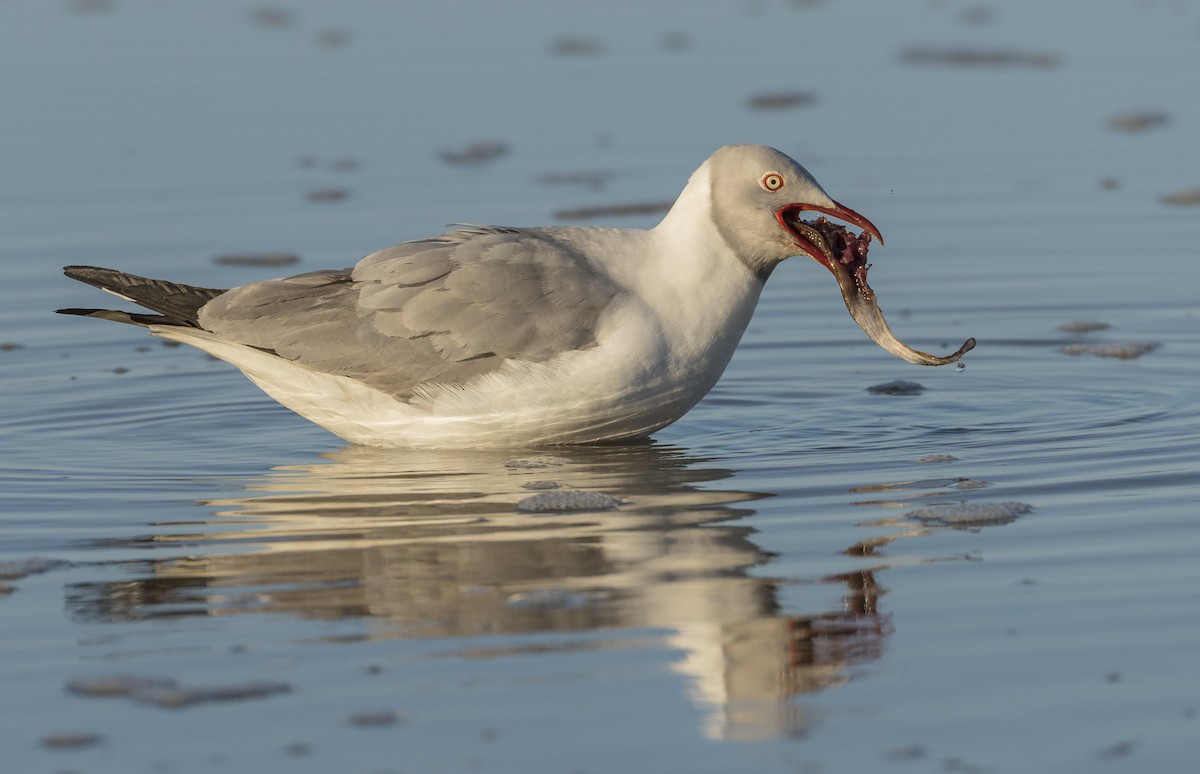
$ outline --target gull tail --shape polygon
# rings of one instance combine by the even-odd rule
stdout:
[[[59,313],[93,317],[142,326],[159,325],[171,325],[199,328],[198,315],[201,306],[227,290],[192,286],[139,276],[111,269],[87,266],[68,266],[63,269],[66,276],[93,286],[153,311],[158,314],[108,309],[66,308],[55,310]]]

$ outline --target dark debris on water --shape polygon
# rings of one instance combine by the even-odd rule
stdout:
[[[1138,358],[1159,348],[1159,344],[1154,342],[1125,341],[1127,342],[1107,342],[1068,344],[1062,347],[1062,351],[1067,355],[1074,356],[1089,354],[1097,357],[1130,360]]]
[[[1060,324],[1057,328],[1061,331],[1071,333],[1088,333],[1107,329],[1111,327],[1109,323],[1098,321],[1074,320]]]
[[[577,36],[558,37],[550,42],[550,52],[556,56],[598,56],[603,54],[605,50],[603,42],[596,38]]]
[[[403,719],[400,713],[390,710],[381,711],[363,711],[351,713],[348,717],[348,722],[353,726],[360,728],[382,728],[397,725]]]
[[[1195,206],[1200,205],[1200,187],[1193,187],[1160,196],[1160,203],[1175,206]]]
[[[1132,134],[1140,133],[1156,127],[1164,126],[1168,123],[1169,117],[1165,112],[1153,110],[1131,110],[1113,116],[1108,120],[1107,125],[1111,130],[1123,133]]]
[[[138,703],[166,709],[177,709],[203,703],[238,701],[263,698],[292,691],[292,686],[288,683],[256,681],[213,687],[199,687],[185,686],[172,679],[149,678],[117,674],[98,677],[69,679],[66,686],[67,691],[75,695],[93,698],[108,698],[119,697],[128,698]]]
[[[507,143],[496,141],[475,141],[459,149],[445,149],[441,151],[440,156],[445,163],[456,165],[474,166],[490,162],[509,154],[509,147]]]
[[[339,202],[345,200],[350,194],[349,190],[344,188],[331,187],[313,189],[307,192],[305,197],[307,202],[314,203],[330,203]]]
[[[759,111],[771,111],[792,109],[811,105],[816,103],[817,95],[810,91],[785,91],[752,95],[747,100],[747,107],[752,110]]]
[[[96,746],[103,742],[103,736],[93,733],[66,732],[49,734],[40,740],[41,746],[49,750],[78,750]]]
[[[926,388],[919,383],[898,379],[892,381],[870,386],[864,389],[872,394],[909,396],[921,394]]]
[[[973,68],[990,67],[1027,67],[1037,69],[1054,68],[1060,66],[1060,58],[1057,54],[1048,52],[1034,52],[1012,49],[956,48],[912,47],[901,53],[901,60],[908,64]]]

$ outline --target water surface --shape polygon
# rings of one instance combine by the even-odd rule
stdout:
[[[1162,200],[1200,185],[1197,101],[1181,98],[1200,55],[1200,18],[1193,3],[891,3],[596,4],[592,5],[444,3],[423,11],[384,3],[113,2],[7,3],[0,11],[2,104],[0,372],[0,545],[4,759],[21,771],[680,771],[1190,771],[1200,735],[1199,620],[1196,509],[1200,496],[1200,318],[1195,289],[1200,209]],[[916,368],[886,356],[850,322],[828,273],[798,258],[777,271],[725,379],[689,416],[640,446],[475,453],[388,452],[350,447],[271,402],[228,366],[123,327],[48,313],[103,300],[58,274],[64,263],[93,263],[215,287],[349,262],[384,245],[437,232],[445,222],[552,223],[558,211],[669,201],[712,149],[742,141],[770,143],[801,159],[835,198],[872,217],[888,241],[873,250],[872,282],[898,336],[937,353],[977,337],[965,370]],[[619,497],[619,507],[596,513],[524,513],[517,504],[546,485]],[[296,268],[220,265],[217,255],[295,253]],[[901,379],[923,386],[918,395],[875,394],[866,388]],[[628,214],[596,222],[649,227],[655,216]]]

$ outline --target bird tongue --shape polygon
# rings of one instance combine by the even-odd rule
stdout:
[[[836,278],[846,306],[852,317],[871,339],[888,352],[908,362],[920,365],[937,366],[956,362],[977,343],[971,337],[955,352],[946,356],[937,356],[914,349],[900,341],[893,333],[877,303],[874,291],[867,284],[868,265],[866,259],[871,237],[870,233],[855,234],[839,224],[820,216],[814,221],[795,220],[790,224],[796,232],[819,250],[822,255],[822,261]]]

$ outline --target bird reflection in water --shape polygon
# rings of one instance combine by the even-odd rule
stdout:
[[[363,619],[363,638],[408,637],[466,638],[502,634],[646,628],[667,629],[667,646],[681,653],[672,668],[687,679],[689,694],[701,709],[705,733],[712,738],[747,739],[802,734],[811,722],[793,698],[848,681],[855,666],[878,658],[891,623],[875,604],[880,591],[870,570],[810,580],[842,588],[836,609],[797,615],[780,609],[780,582],[749,572],[770,560],[770,554],[754,542],[748,504],[766,495],[711,486],[734,472],[666,445],[572,448],[524,458],[501,452],[410,452],[349,447],[327,455],[322,463],[277,468],[261,478],[240,482],[243,494],[202,504],[215,512],[200,531],[184,534],[180,525],[163,524],[160,533],[126,542],[178,545],[180,557],[146,562],[122,581],[69,586],[68,605],[76,619],[101,621],[271,613],[315,619]],[[622,499],[620,508],[605,512],[522,513],[515,504],[550,482],[564,490],[601,491]]]

